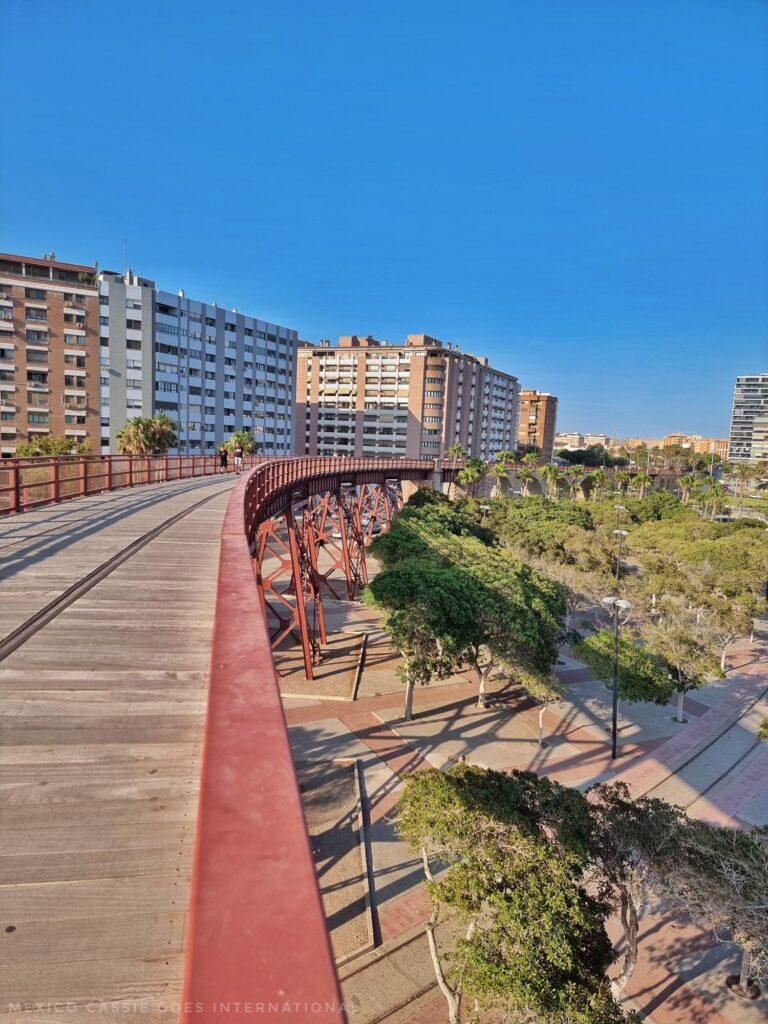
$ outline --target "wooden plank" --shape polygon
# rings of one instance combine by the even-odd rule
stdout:
[[[137,956],[161,956],[165,953],[182,953],[186,912],[162,915],[125,915],[120,922],[120,927],[116,929],[114,917],[103,917],[89,920],[87,929],[83,929],[83,920],[78,918],[50,921],[17,921],[11,934],[0,930],[0,965],[22,965],[32,958],[39,964],[68,963],[75,960],[129,958]]]
[[[183,971],[183,957],[179,953],[164,956],[77,961],[65,964],[46,964],[45,969],[32,974],[25,964],[0,967],[0,991],[6,994],[6,1005],[45,1002],[80,1005],[98,1001],[146,1001],[157,1007],[163,1000],[178,999],[179,991],[178,979]]]
[[[0,728],[0,920],[13,931],[0,931],[0,989],[8,1009],[2,1024],[52,1022],[51,1004],[66,1004],[68,1020],[112,1018],[111,1000],[129,1000],[132,1023],[169,1021],[168,1003],[180,997],[184,927],[196,814],[220,528],[231,482],[217,482],[219,496],[162,534],[26,642],[0,665],[0,685],[5,713]],[[116,493],[97,505],[81,502],[76,516],[62,516],[58,507],[38,511],[19,534],[0,520],[3,600],[0,610],[0,635],[152,526],[199,500],[205,491],[199,484],[151,501],[137,501],[135,492]]]

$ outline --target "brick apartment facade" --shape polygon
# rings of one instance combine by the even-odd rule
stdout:
[[[338,347],[331,347],[329,342],[298,348],[295,447],[297,454],[320,455],[437,457],[455,443],[462,444],[471,455],[490,459],[496,451],[516,447],[520,387],[516,377],[492,368],[487,359],[473,356],[423,334],[412,334],[399,346],[356,335],[340,337]]]
[[[552,461],[556,429],[558,400],[556,396],[532,390],[523,389],[520,396],[520,411],[518,437],[519,446],[536,450],[545,462]]]
[[[93,452],[99,452],[99,301],[95,267],[58,262],[54,256],[39,258],[0,253],[0,456],[13,456],[20,444],[48,434],[71,439],[75,443],[89,441]]]

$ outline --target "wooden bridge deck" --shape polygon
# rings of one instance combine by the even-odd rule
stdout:
[[[101,495],[0,520],[0,641],[73,584],[153,527],[206,498],[210,499],[152,540],[0,661],[0,697],[3,708],[0,759],[0,1007],[3,1023],[61,1020],[63,1006],[67,1020],[170,1020],[178,1017],[186,911],[199,779],[199,752],[202,735],[221,524],[233,478],[187,481]]]

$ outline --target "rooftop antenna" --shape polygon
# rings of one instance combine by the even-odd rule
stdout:
[[[124,238],[124,273],[127,277],[128,267],[128,242],[127,238]]]

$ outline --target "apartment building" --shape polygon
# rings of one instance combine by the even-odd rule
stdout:
[[[298,454],[320,455],[437,457],[455,443],[462,444],[471,455],[488,459],[500,450],[516,447],[519,406],[518,378],[491,367],[487,359],[460,352],[456,347],[423,334],[411,334],[403,346],[356,335],[341,337],[336,348],[327,341],[302,347],[298,350],[295,449]]]
[[[559,450],[564,448],[570,450],[579,450],[584,448],[584,435],[578,432],[564,432],[560,431],[555,433],[554,440],[554,445],[555,449]]]
[[[293,431],[293,402],[298,332],[220,306],[188,298],[183,291],[174,293],[158,289],[153,281],[129,271],[124,275],[106,271],[99,276],[101,363],[101,451],[117,451],[117,433],[129,418],[163,411],[178,424],[178,452],[210,453],[235,430],[248,429],[265,454],[289,454]]]
[[[523,448],[535,451],[548,463],[553,457],[556,428],[558,398],[553,395],[523,388],[520,395],[520,407],[518,443]]]
[[[736,378],[733,401],[731,425],[729,437],[728,458],[734,462],[755,462],[765,457],[765,420],[768,415],[768,372],[750,375],[743,375]]]
[[[0,253],[0,456],[13,457],[19,444],[47,435],[71,438],[73,443],[90,442],[93,451],[99,452],[99,305],[95,267],[59,262],[54,254],[40,258]]]

